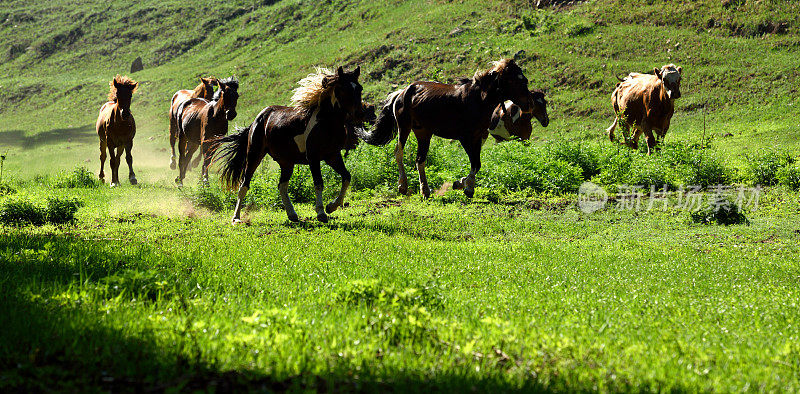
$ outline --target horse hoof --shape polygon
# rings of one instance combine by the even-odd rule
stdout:
[[[137,185],[138,183],[137,179],[134,177],[130,178],[129,180],[132,186],[133,185]]]
[[[232,220],[232,225],[238,225],[243,223],[241,219],[239,218],[235,218],[233,219]]]
[[[422,194],[423,198],[427,199],[430,198],[430,189],[428,188],[424,188],[426,189],[421,189],[420,192]]]
[[[317,220],[323,223],[327,223],[329,219],[327,214],[323,213],[319,213],[317,216]]]
[[[170,168],[171,170],[175,170],[177,166],[175,161],[176,160],[172,159],[170,161]]]
[[[117,188],[115,187],[119,186],[119,184],[114,182],[113,181],[110,185],[111,188]]]
[[[175,179],[175,183],[177,187],[182,188],[183,186],[182,180],[178,179]]]
[[[299,218],[297,214],[290,214],[288,215],[287,216],[289,221],[294,222],[299,222]]]
[[[325,209],[326,213],[329,214],[333,213],[338,207],[338,206],[332,203],[330,204],[328,204]]]

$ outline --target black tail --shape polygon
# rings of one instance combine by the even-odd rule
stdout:
[[[248,143],[250,131],[250,127],[240,128],[237,127],[235,133],[215,140],[212,165],[219,161],[221,162],[220,180],[224,187],[230,190],[235,190],[241,183],[246,167]]]
[[[397,120],[394,113],[395,101],[402,95],[400,91],[390,94],[377,119],[374,127],[370,133],[362,129],[358,128],[354,129],[357,137],[370,145],[381,146],[388,144],[395,136],[397,132]]]

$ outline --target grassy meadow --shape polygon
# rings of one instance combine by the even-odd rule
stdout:
[[[537,10],[527,1],[361,0],[188,2],[33,2],[9,0],[0,11],[0,152],[4,157],[0,193],[0,389],[6,391],[554,391],[800,391],[800,310],[797,305],[800,274],[800,92],[800,19],[791,1],[692,1],[598,0]],[[182,189],[175,188],[169,162],[167,109],[173,91],[196,86],[197,76],[238,77],[241,83],[237,125],[247,125],[265,105],[288,103],[294,83],[318,66],[361,66],[365,99],[376,103],[397,87],[418,79],[452,82],[501,57],[516,55],[533,87],[546,89],[551,123],[546,129],[535,123],[532,141],[486,142],[474,200],[447,186],[468,172],[468,160],[458,144],[434,138],[427,170],[435,196],[425,201],[417,193],[413,138],[405,152],[411,196],[397,196],[393,143],[381,148],[361,144],[345,159],[354,179],[345,206],[325,225],[314,220],[312,183],[307,168],[297,168],[289,189],[302,221],[290,224],[279,203],[276,164],[264,162],[253,183],[240,227],[229,225],[235,197],[213,182],[203,187],[195,169]],[[668,62],[684,67],[682,95],[661,151],[651,156],[616,146],[603,134],[614,118],[609,97],[619,77],[631,71],[647,72]],[[142,83],[131,108],[138,125],[132,156],[140,185],[111,188],[96,181],[99,151],[94,123],[114,74],[126,74],[134,58],[141,55],[145,69],[129,75]],[[604,209],[590,214],[579,209],[579,186],[589,180],[610,192]],[[723,184],[731,207],[740,189],[749,193],[742,209],[709,214],[715,185]],[[324,166],[327,199],[339,190],[338,176]],[[701,206],[687,207],[688,192],[694,184],[703,188]],[[640,209],[626,209],[632,185],[640,186]]]

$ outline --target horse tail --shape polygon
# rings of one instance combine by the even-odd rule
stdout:
[[[175,117],[179,133],[184,133],[183,126],[183,120],[182,122],[183,113],[187,104],[189,104],[191,100],[189,99],[190,100],[185,100],[179,104],[179,105],[175,113]]]
[[[386,145],[393,139],[397,132],[397,121],[395,113],[395,103],[402,94],[403,90],[398,90],[388,95],[385,103],[382,108],[380,113],[377,118],[374,128],[369,133],[356,127],[355,132],[358,138],[371,145],[380,146]]]
[[[215,139],[213,145],[214,151],[212,165],[219,161],[221,165],[220,178],[221,182],[226,189],[231,190],[237,189],[243,178],[246,167],[248,146],[250,131],[253,125],[249,127],[236,127],[236,132],[232,134]]]

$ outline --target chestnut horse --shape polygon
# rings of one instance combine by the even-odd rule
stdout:
[[[187,100],[194,98],[202,98],[206,100],[211,100],[213,96],[213,85],[217,85],[217,79],[213,77],[205,78],[200,77],[200,83],[192,90],[178,90],[172,97],[169,113],[170,123],[170,142],[172,154],[170,160],[170,168],[174,170],[176,166],[175,144],[179,136],[178,121],[178,116],[177,112],[180,105]]]
[[[493,113],[489,130],[489,134],[498,142],[507,141],[515,139],[528,140],[532,133],[532,119],[536,118],[543,127],[547,127],[549,123],[544,92],[537,90],[530,90],[530,102],[533,104],[532,113],[524,113],[519,106],[510,101],[500,104]]]
[[[177,112],[179,141],[179,174],[175,181],[179,186],[183,186],[183,181],[191,158],[197,148],[202,145],[201,153],[198,159],[202,157],[203,163],[201,172],[203,181],[207,182],[207,171],[210,158],[209,151],[212,141],[227,134],[228,128],[228,121],[235,119],[236,115],[236,107],[238,100],[238,82],[235,77],[231,77],[217,82],[219,88],[210,101],[200,98],[192,98],[183,102],[178,108]]]
[[[130,110],[131,99],[138,86],[137,82],[125,76],[117,75],[109,84],[110,90],[107,102],[101,107],[96,124],[96,128],[100,141],[100,166],[99,179],[104,180],[104,166],[107,150],[110,157],[110,166],[112,174],[111,187],[119,186],[118,172],[121,156],[124,149],[129,170],[129,182],[135,186],[137,182],[132,166],[132,158],[131,151],[136,129],[134,118]]]
[[[469,157],[471,168],[469,175],[454,183],[455,188],[463,188],[466,196],[472,197],[474,193],[475,177],[480,168],[480,153],[483,142],[487,137],[494,110],[503,102],[510,100],[516,104],[525,112],[532,112],[531,96],[527,86],[528,80],[513,59],[503,59],[494,63],[490,70],[476,73],[471,79],[463,79],[460,83],[453,85],[434,82],[415,82],[403,89],[389,95],[372,131],[368,133],[358,132],[359,138],[372,145],[386,145],[399,128],[398,143],[394,152],[399,171],[398,190],[402,195],[408,192],[407,177],[403,163],[403,149],[411,130],[416,135],[418,146],[416,164],[419,174],[421,194],[426,198],[431,195],[425,172],[426,160],[432,135],[459,141]],[[505,106],[501,106],[501,111],[505,111]]]
[[[278,188],[284,208],[290,221],[299,221],[288,195],[289,180],[296,164],[307,164],[310,168],[316,192],[315,210],[319,221],[327,223],[329,214],[336,210],[343,202],[351,177],[344,164],[341,153],[347,142],[347,124],[356,119],[364,119],[361,97],[362,87],[358,82],[360,67],[351,72],[345,72],[340,66],[335,73],[321,68],[299,82],[300,87],[294,90],[291,106],[268,106],[260,112],[250,126],[219,140],[223,145],[216,153],[222,163],[221,180],[231,190],[238,186],[237,202],[232,220],[234,224],[241,222],[240,213],[254,173],[265,155],[269,154],[281,167]],[[323,160],[342,177],[341,189],[337,199],[323,207],[323,182],[320,165]]]

